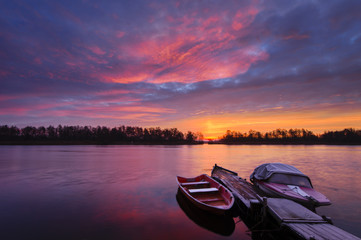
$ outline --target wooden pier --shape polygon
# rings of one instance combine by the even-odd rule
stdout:
[[[297,203],[287,199],[275,198],[267,198],[258,193],[254,185],[244,179],[240,178],[237,173],[215,165],[212,171],[211,176],[228,188],[232,192],[236,199],[237,208],[240,212],[240,216],[252,231],[256,231],[260,232],[267,227],[267,231],[272,231],[285,236],[284,239],[293,239],[322,240],[330,239],[355,240],[361,240],[361,239],[331,224],[330,220],[315,213]]]

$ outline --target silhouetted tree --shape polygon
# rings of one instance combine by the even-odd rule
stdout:
[[[55,128],[54,127],[50,125],[47,129],[47,135],[49,139],[56,139],[57,137],[57,133]]]
[[[8,127],[8,125],[2,125],[4,126],[0,126],[0,140],[15,140],[19,137],[20,133],[20,130],[16,127],[14,126]]]
[[[196,136],[190,131],[188,131],[186,135],[186,142],[190,143],[194,143],[196,140]]]
[[[324,142],[334,144],[361,144],[361,130],[356,130],[352,128],[348,128],[341,131],[330,131],[326,132],[320,136],[321,140]]]
[[[335,144],[361,144],[361,131],[350,128],[342,131],[332,132],[326,132],[321,135],[316,135],[311,131],[304,129],[277,129],[263,134],[257,131],[251,129],[247,134],[241,134],[243,133],[227,130],[225,135],[220,138],[220,142],[229,144],[256,143],[284,144],[317,144],[321,143],[328,144],[326,143]]]
[[[30,140],[35,139],[37,130],[35,127],[28,126],[24,128],[21,131],[21,133],[22,135],[25,140]]]

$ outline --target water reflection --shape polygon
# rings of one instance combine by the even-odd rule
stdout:
[[[189,218],[194,222],[200,226],[208,230],[221,235],[226,236],[230,236],[234,232],[235,228],[235,224],[233,218],[230,216],[225,216],[215,215],[203,210],[196,207],[184,196],[182,192],[178,188],[178,191],[176,195],[176,199],[180,207]]]
[[[183,193],[179,189],[176,195],[176,199],[180,207],[190,220],[199,226],[210,231],[223,236],[231,236],[234,232],[237,224],[245,224],[249,228],[244,231],[250,235],[252,240],[266,240],[264,239],[291,240],[296,238],[284,232],[275,224],[271,222],[266,221],[261,224],[258,222],[254,222],[243,213],[238,211],[233,211],[237,214],[233,217],[229,215],[222,216],[213,214],[209,212],[203,210],[197,207],[191,203],[189,199],[185,197]]]
[[[251,234],[243,222],[236,223],[232,232],[232,225],[227,224],[223,229],[214,231],[200,224],[187,215],[175,197],[178,186],[174,176],[196,176],[204,173],[209,174],[214,163],[238,172],[241,177],[248,178],[255,167],[266,162],[281,162],[295,166],[310,177],[316,190],[322,192],[332,201],[332,205],[318,209],[319,214],[329,216],[334,220],[335,225],[361,237],[361,190],[359,169],[361,169],[361,146],[245,146],[201,145],[199,146],[0,146],[0,239],[151,239],[250,239]]]

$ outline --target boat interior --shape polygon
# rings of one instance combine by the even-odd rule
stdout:
[[[227,202],[226,201],[223,197],[218,188],[213,187],[212,188],[210,183],[204,180],[201,180],[203,181],[181,183],[182,187],[187,191],[188,191],[191,196],[201,202],[208,205],[218,207],[227,206]]]

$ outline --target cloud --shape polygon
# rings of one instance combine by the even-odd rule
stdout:
[[[272,111],[280,112],[282,116],[309,108],[309,116],[332,109],[333,115],[347,117],[354,127],[361,127],[352,120],[359,109],[361,83],[360,36],[361,8],[358,1],[328,1],[326,5],[316,1],[239,1],[215,2],[183,1],[179,2],[157,1],[106,1],[101,3],[92,1],[72,2],[45,2],[7,1],[0,7],[0,111],[0,121],[8,124],[34,122],[41,118],[44,123],[58,124],[64,122],[116,124],[120,122],[141,125],[180,124],[196,117],[203,120],[188,126],[194,129],[202,129],[202,121],[213,116],[216,120],[226,113],[234,118],[225,118],[220,126],[241,127],[233,124],[246,113],[250,116],[248,121],[261,122],[251,116],[262,112],[263,122],[273,122]],[[320,125],[316,117],[309,117],[316,125]]]

